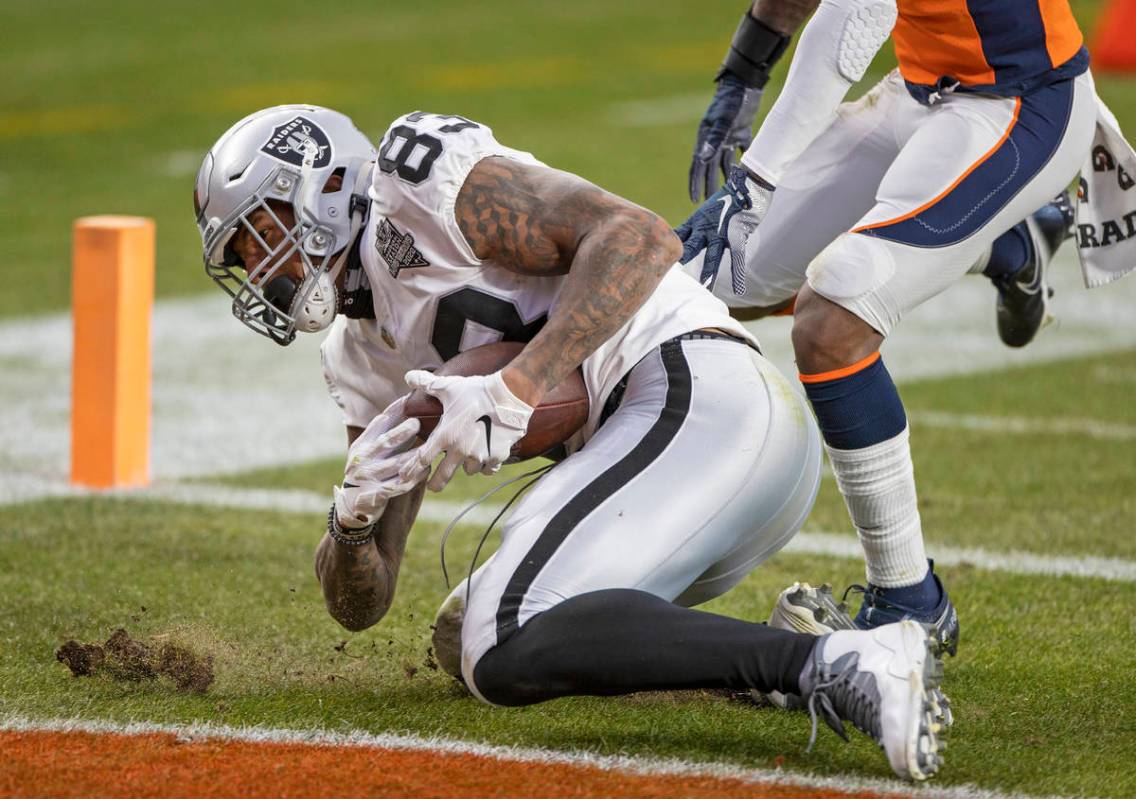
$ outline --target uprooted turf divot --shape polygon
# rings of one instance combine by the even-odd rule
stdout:
[[[136,682],[164,677],[169,678],[180,691],[205,692],[214,681],[213,660],[212,655],[200,655],[187,647],[167,641],[149,643],[134,639],[124,628],[117,628],[103,644],[84,643],[72,639],[67,641],[55,651],[56,660],[65,664],[75,677],[103,674],[113,679]]]

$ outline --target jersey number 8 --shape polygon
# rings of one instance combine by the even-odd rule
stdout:
[[[385,173],[396,173],[401,179],[416,185],[427,179],[434,163],[443,151],[442,140],[428,133],[421,133],[409,125],[401,124],[391,129],[379,152],[378,167]],[[405,117],[408,122],[417,122],[430,117],[458,120],[456,122],[439,127],[436,131],[446,134],[479,127],[477,123],[456,115],[439,115],[416,112]]]

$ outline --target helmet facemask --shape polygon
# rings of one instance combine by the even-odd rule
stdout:
[[[295,337],[296,331],[319,332],[333,321],[337,306],[333,253],[349,244],[338,247],[331,229],[320,225],[306,202],[296,202],[296,198],[306,188],[300,175],[284,166],[269,176],[249,201],[221,223],[205,248],[206,273],[231,297],[234,316],[247,326],[282,345],[288,345]],[[233,239],[243,228],[265,255],[257,265],[247,269],[232,247]],[[259,211],[264,211],[279,235],[276,246],[270,246],[250,219]],[[289,227],[269,201],[288,202],[297,211],[295,224]],[[298,252],[305,276],[298,285],[284,265]]]

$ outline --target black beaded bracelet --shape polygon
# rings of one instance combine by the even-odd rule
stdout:
[[[338,543],[349,546],[360,546],[371,540],[376,523],[371,523],[365,527],[354,530],[345,529],[339,524],[334,501],[329,510],[327,526],[327,533]]]
[[[720,81],[725,73],[732,74],[748,86],[760,89],[768,82],[770,69],[786,50],[791,40],[791,36],[785,36],[754,17],[747,11],[743,16],[736,31],[724,61],[715,79]]]

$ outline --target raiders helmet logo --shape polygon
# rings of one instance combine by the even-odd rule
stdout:
[[[290,121],[275,128],[271,137],[261,148],[261,152],[297,167],[302,166],[305,156],[310,152],[314,153],[313,167],[320,168],[327,166],[331,160],[331,146],[328,137],[320,127],[310,120],[302,116],[298,116]]]

